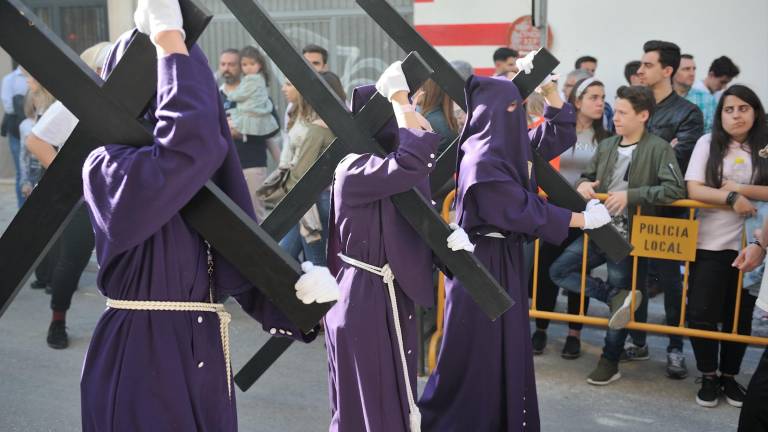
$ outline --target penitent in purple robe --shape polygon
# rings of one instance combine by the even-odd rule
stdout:
[[[139,148],[111,143],[90,153],[83,170],[84,194],[94,228],[99,265],[98,287],[106,297],[118,300],[209,302],[207,255],[203,239],[184,222],[178,211],[211,178],[252,218],[253,210],[209,66],[201,50],[195,45],[189,56],[177,54],[158,59],[158,94],[146,117],[155,124],[153,145]],[[84,365],[81,382],[82,428],[87,432],[135,431],[237,431],[234,389],[230,400],[218,316],[208,312],[135,311],[107,308],[95,329]],[[280,328],[303,340],[304,336],[222,257],[215,253],[214,282],[217,296],[230,295],[267,329]],[[105,76],[114,68],[135,32],[123,35],[108,57]]]
[[[417,340],[417,323],[414,303],[429,305],[434,303],[431,251],[395,208],[389,197],[415,187],[429,198],[428,176],[433,167],[440,138],[436,134],[418,130],[399,129],[392,120],[376,137],[385,148],[396,150],[384,157],[371,154],[352,154],[345,158],[336,169],[332,192],[328,250],[328,267],[339,283],[342,295],[324,318],[329,364],[329,388],[332,418],[329,431],[354,432],[408,432],[408,403],[394,324],[396,318],[400,322],[412,389],[416,394]],[[393,317],[386,285],[381,277],[341,262],[338,253],[378,267],[389,263],[396,280],[395,286],[399,317]],[[371,86],[356,88],[353,98],[353,112],[357,112],[376,90]]]
[[[444,334],[436,367],[429,379],[419,404],[423,416],[422,431],[465,432],[539,431],[540,425],[530,338],[526,271],[523,260],[523,242],[533,236],[557,245],[566,238],[571,212],[552,205],[538,197],[535,179],[529,170],[533,147],[537,147],[544,158],[551,159],[575,143],[575,116],[573,108],[567,104],[560,109],[547,107],[544,114],[546,122],[527,133],[524,110],[519,92],[513,83],[505,79],[471,77],[466,88],[468,119],[461,136],[458,165],[456,209],[457,223],[464,228],[476,245],[474,253],[507,291],[516,304],[493,323],[469,297],[459,280],[451,279],[447,281]],[[488,233],[501,233],[505,239],[483,236]],[[516,103],[516,110],[507,111],[511,103]]]

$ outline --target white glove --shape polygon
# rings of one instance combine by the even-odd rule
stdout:
[[[598,205],[601,204],[600,200],[596,199],[590,199],[586,205],[585,210],[588,211]]]
[[[526,74],[530,74],[534,67],[533,60],[536,54],[536,51],[530,51],[526,56],[522,58],[518,58],[516,61],[516,65],[519,71]]]
[[[313,302],[324,303],[338,300],[340,293],[338,285],[335,278],[331,274],[327,267],[315,266],[310,262],[304,262],[301,266],[304,273],[300,278],[295,285],[296,295],[304,304],[309,304]]]
[[[583,212],[585,224],[582,229],[586,230],[599,228],[611,222],[611,217],[607,209],[599,200],[593,199],[588,202],[585,211]]]
[[[454,231],[447,237],[447,245],[451,250],[456,251],[463,250],[467,251],[471,253],[475,251],[475,245],[470,241],[468,236],[466,232],[460,227],[456,223],[452,223],[448,226]]]
[[[155,43],[157,34],[163,31],[176,30],[180,31],[184,40],[186,36],[183,27],[183,21],[181,11],[177,0],[138,0],[137,8],[134,14],[134,19],[136,26],[140,32],[149,35],[153,43]]]
[[[402,69],[402,61],[396,61],[389,66],[382,74],[376,84],[376,89],[381,95],[390,100],[393,95],[399,91],[405,91],[409,94],[410,90],[406,78]]]

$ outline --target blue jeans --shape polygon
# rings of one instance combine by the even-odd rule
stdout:
[[[20,184],[21,177],[20,154],[20,149],[21,143],[19,138],[14,137],[9,134],[8,139],[11,155],[14,165],[16,173],[15,178],[15,188],[17,199],[17,204],[20,209],[24,201],[24,198],[21,191],[21,182]]]
[[[298,224],[294,226],[283,238],[280,242],[280,246],[288,252],[294,259],[299,259],[302,253],[304,261],[309,261],[316,265],[325,266],[327,261],[326,256],[326,248],[328,232],[328,222],[330,207],[330,191],[323,191],[316,202],[322,226],[322,235],[320,240],[308,244],[305,239],[301,236]]]
[[[627,256],[617,264],[608,260],[606,256],[594,243],[590,241],[587,259],[587,271],[585,291],[585,296],[597,299],[606,303],[622,289],[631,289],[632,263],[632,256]],[[584,239],[582,235],[567,247],[561,256],[555,260],[550,269],[550,277],[555,284],[571,292],[580,293],[581,285],[581,271]],[[618,362],[629,332],[627,329],[616,330],[608,329],[606,333],[602,356],[613,362]],[[607,281],[590,276],[588,272],[604,263],[608,265],[608,277]],[[642,290],[645,285],[639,282],[644,280],[646,266],[643,259],[638,264],[638,279],[637,288]],[[642,322],[646,320],[646,316],[638,314],[635,319]],[[645,294],[642,302],[647,302]]]
[[[606,255],[590,240],[587,259],[587,270],[585,296],[607,303],[619,290],[631,288],[632,258],[628,256],[618,263],[614,263],[608,260]],[[574,293],[580,293],[581,289],[582,259],[584,237],[582,235],[569,245],[550,267],[550,278],[558,286]],[[607,281],[591,276],[590,271],[603,264],[607,264],[608,276]]]

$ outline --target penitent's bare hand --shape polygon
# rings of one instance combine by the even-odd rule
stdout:
[[[732,264],[732,266],[737,268],[743,272],[748,272],[753,270],[764,261],[766,253],[764,249],[759,246],[754,244],[750,244],[746,248],[742,250],[737,258]]]

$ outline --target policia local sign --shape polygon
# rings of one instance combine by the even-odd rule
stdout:
[[[634,216],[633,222],[631,242],[634,247],[632,255],[643,257],[656,258],[695,262],[698,231],[698,222],[694,220],[667,218],[647,216]]]

